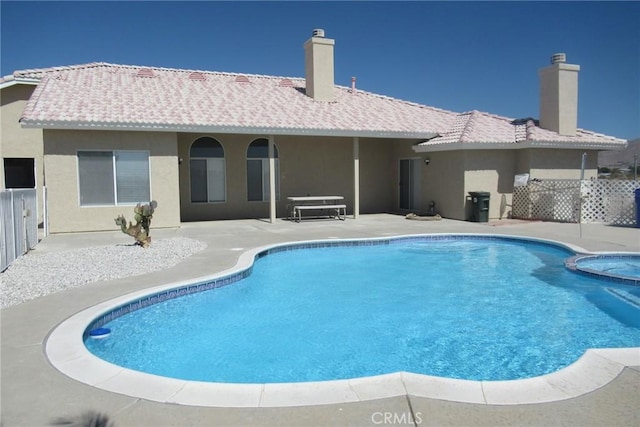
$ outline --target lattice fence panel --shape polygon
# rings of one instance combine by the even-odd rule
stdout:
[[[583,181],[581,193],[583,199],[582,214],[581,221],[584,223],[604,223],[616,225],[635,225],[636,221],[635,208],[635,201],[634,190],[640,187],[640,181],[624,180],[598,180],[596,181]]]
[[[577,222],[580,205],[580,181],[574,180],[530,180],[526,186],[514,188],[514,192],[512,206],[512,214],[514,218],[544,220],[566,222]]]
[[[529,190],[528,186],[518,186],[514,187],[512,201],[512,217],[520,219],[531,219],[531,206],[529,198]]]
[[[581,223],[604,223],[616,225],[632,225],[636,224],[634,190],[640,187],[640,181],[618,180],[534,180],[529,180],[526,186],[514,187],[512,206],[512,214],[513,218],[569,222],[578,222],[579,215]]]

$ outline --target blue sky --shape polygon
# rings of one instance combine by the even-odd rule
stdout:
[[[640,2],[99,2],[2,2],[0,6],[1,20],[1,75],[21,69],[99,62],[299,77],[304,77],[304,55],[302,46],[314,28],[324,28],[328,38],[335,39],[335,83],[348,86],[352,76],[357,76],[357,87],[368,91],[459,112],[475,109],[515,118],[538,117],[539,93],[538,69],[547,65],[552,53],[565,52],[569,63],[581,65],[579,77],[579,127],[628,139],[640,136]]]

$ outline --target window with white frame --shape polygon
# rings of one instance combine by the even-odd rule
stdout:
[[[254,141],[249,145],[247,152],[247,185],[248,201],[268,201],[270,198],[269,175],[268,140],[262,138]],[[278,150],[274,145],[276,201],[279,199],[280,189]]]
[[[226,200],[225,167],[224,150],[221,144],[215,139],[208,137],[203,137],[196,140],[192,145],[190,149],[190,178],[191,200],[192,203],[224,202]]]
[[[129,204],[150,202],[149,151],[123,151],[77,151],[80,206],[87,206]]]

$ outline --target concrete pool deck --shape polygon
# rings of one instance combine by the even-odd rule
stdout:
[[[48,334],[66,318],[90,306],[133,291],[207,275],[233,267],[243,249],[293,241],[335,238],[364,238],[408,234],[439,233],[481,233],[541,238],[563,242],[592,251],[640,251],[640,229],[587,224],[582,226],[582,238],[578,225],[536,222],[500,221],[483,224],[447,220],[437,221],[410,221],[396,215],[363,215],[358,220],[334,221],[328,220],[297,223],[279,220],[275,225],[259,220],[225,221],[183,224],[180,229],[153,230],[154,239],[181,236],[199,239],[209,244],[206,249],[172,268],[142,276],[99,282],[34,300],[2,310],[1,398],[2,426],[47,425],[53,418],[78,414],[90,408],[108,414],[117,426],[212,425],[546,425],[640,425],[640,360],[621,369],[613,381],[582,396],[553,402],[523,405],[478,404],[404,394],[382,399],[312,406],[257,408],[217,408],[160,403],[109,392],[77,382],[62,374],[50,365],[43,348]],[[115,232],[50,235],[35,248],[34,253],[129,242],[129,236]]]

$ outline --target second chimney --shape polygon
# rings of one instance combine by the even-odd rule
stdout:
[[[306,41],[304,45],[305,53],[306,94],[316,100],[323,101],[333,101],[334,79],[334,40],[324,38],[324,30],[320,29],[314,29],[310,39]]]
[[[572,136],[576,134],[577,128],[578,100],[578,74],[580,66],[566,63],[566,55],[562,53],[556,53],[551,58],[551,65],[539,70],[540,84],[540,127],[557,132],[562,135]]]

